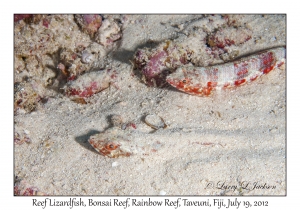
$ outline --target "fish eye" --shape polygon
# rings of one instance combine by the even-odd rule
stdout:
[[[106,143],[106,147],[105,145],[106,149],[110,150],[114,150],[118,148],[119,145],[112,142],[107,144]]]

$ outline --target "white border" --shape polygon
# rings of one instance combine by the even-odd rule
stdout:
[[[1,69],[1,80],[0,87],[4,94],[1,98],[1,133],[4,133],[1,139],[1,185],[0,195],[1,201],[1,207],[4,209],[32,209],[32,197],[13,197],[13,13],[129,13],[133,14],[140,13],[160,13],[164,14],[169,13],[207,13],[282,13],[287,14],[287,120],[287,157],[288,161],[287,182],[287,197],[238,197],[238,200],[268,200],[270,209],[283,209],[300,205],[299,204],[298,192],[300,188],[298,179],[299,175],[298,159],[299,161],[299,140],[296,135],[299,128],[297,121],[299,114],[300,107],[299,86],[299,60],[298,56],[299,46],[299,21],[300,17],[297,10],[297,5],[287,1],[265,0],[239,1],[241,0],[229,1],[224,0],[204,1],[164,1],[160,0],[142,1],[125,1],[118,0],[105,2],[101,1],[63,1],[59,0],[44,1],[36,0],[26,1],[14,0],[1,3]],[[62,199],[67,199],[67,197],[59,197]],[[59,209],[70,209],[68,207]],[[198,199],[204,199],[204,196]],[[222,197],[226,199],[230,197]]]

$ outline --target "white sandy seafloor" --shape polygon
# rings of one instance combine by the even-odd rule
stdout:
[[[118,71],[118,83],[92,96],[89,104],[78,104],[61,94],[49,98],[47,102],[31,113],[17,113],[14,118],[16,130],[25,132],[32,142],[15,146],[14,159],[15,176],[38,188],[42,192],[49,195],[222,195],[286,195],[286,69],[277,69],[249,84],[236,88],[219,91],[208,97],[199,97],[186,94],[171,87],[163,88],[147,87],[134,72],[131,62],[135,51],[151,40],[159,43],[168,39],[188,40],[185,30],[196,28],[205,36],[223,23],[218,14],[210,21],[211,16],[193,15],[127,15],[128,21],[122,28],[123,34],[117,49],[108,55],[109,65]],[[149,144],[159,143],[158,150],[147,155],[137,154],[129,157],[113,158],[104,157],[95,151],[87,141],[90,136],[105,130],[111,125],[109,121],[110,115],[121,115],[127,121],[136,122],[139,138],[149,138]],[[252,39],[234,48],[239,50],[241,56],[262,50],[285,45],[285,15],[243,15],[239,18],[252,33]],[[146,114],[156,114],[166,121],[167,128],[155,131],[143,122]],[[196,45],[201,52],[205,53],[205,41],[201,40]]]

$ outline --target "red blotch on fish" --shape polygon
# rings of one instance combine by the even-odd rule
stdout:
[[[276,67],[282,66],[285,62],[285,48],[281,48],[283,47],[264,51],[253,55],[242,58],[236,61],[218,65],[209,67],[199,67],[191,66],[181,67],[167,77],[166,81],[171,85],[178,89],[182,91],[193,95],[206,96],[210,95],[213,90],[218,89],[223,89],[229,87],[239,86],[248,82],[253,81],[260,76],[268,73]]]

